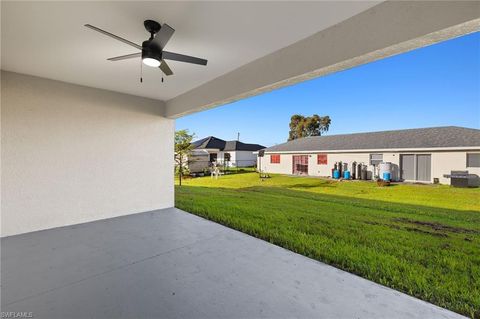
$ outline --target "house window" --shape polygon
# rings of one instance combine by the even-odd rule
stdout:
[[[210,153],[209,161],[212,162],[216,162],[217,158],[217,153]]]
[[[328,163],[327,158],[327,154],[318,154],[317,157],[317,164],[320,165],[327,165]]]
[[[280,155],[278,154],[274,154],[270,155],[270,163],[275,164],[279,164],[280,162]]]
[[[480,167],[480,153],[467,153],[467,167],[470,168],[476,167]]]
[[[377,165],[383,162],[383,154],[370,154],[370,164],[373,165]]]
[[[224,153],[224,160],[225,162],[229,162],[231,158],[230,157],[230,153]]]

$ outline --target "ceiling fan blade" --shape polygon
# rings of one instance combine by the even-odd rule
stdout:
[[[160,30],[156,35],[153,41],[155,43],[159,45],[161,49],[163,49],[172,36],[175,31],[173,28],[166,24],[163,24],[163,25]]]
[[[183,62],[196,64],[203,65],[207,65],[207,60],[191,56],[184,55],[176,53],[165,51],[163,51],[162,55],[163,59],[178,61]]]
[[[134,58],[141,57],[141,52],[139,52],[137,53],[129,54],[115,57],[109,58],[106,60],[113,61],[118,61],[128,59]]]
[[[165,60],[162,60],[162,61],[159,67],[166,76],[173,75],[173,73],[169,66],[168,65]]]
[[[96,31],[113,38],[127,44],[132,46],[140,50],[142,50],[142,46],[136,44],[130,41],[125,39],[106,31],[89,24],[85,24],[84,26],[91,29]]]

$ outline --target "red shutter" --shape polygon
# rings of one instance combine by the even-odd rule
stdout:
[[[277,164],[280,163],[280,155],[278,154],[274,154],[270,155],[270,162],[273,163]]]
[[[328,154],[318,154],[317,157],[317,164],[320,165],[326,165],[328,164],[327,155]]]

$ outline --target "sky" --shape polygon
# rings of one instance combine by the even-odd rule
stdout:
[[[256,143],[268,146],[286,142],[288,135],[290,118],[293,114],[330,116],[332,122],[327,135],[412,128],[455,125],[480,129],[480,32],[447,41],[297,84],[184,117],[176,120],[176,129],[187,129],[199,139],[208,136],[214,136],[227,140],[235,140],[240,132],[240,141],[248,143]]]

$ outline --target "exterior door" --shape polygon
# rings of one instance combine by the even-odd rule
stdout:
[[[431,154],[400,154],[401,178],[403,180],[414,181],[431,182]]]
[[[293,162],[293,166],[292,170],[293,174],[302,175],[308,175],[308,155],[293,155],[292,162]]]
[[[402,154],[400,156],[401,176],[400,176],[402,180],[415,180],[415,155],[411,154]]]
[[[419,154],[417,155],[416,156],[416,180],[430,182],[431,178],[431,155],[429,154]]]

